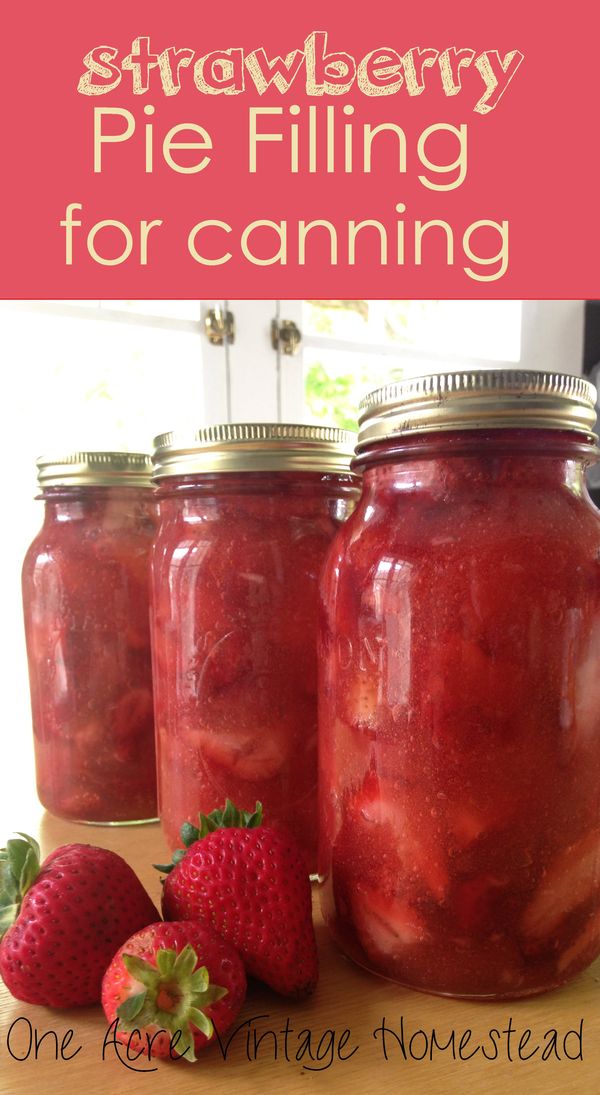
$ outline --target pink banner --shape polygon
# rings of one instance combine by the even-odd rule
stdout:
[[[348,4],[306,2],[294,9],[276,4],[218,6],[106,0],[100,7],[69,2],[56,6],[14,6],[6,18],[10,46],[5,55],[2,297],[39,297],[592,297],[600,295],[600,219],[598,192],[598,6],[590,0],[575,0],[552,16],[548,7],[507,0],[500,6],[432,2],[411,7],[373,2],[355,14]]]

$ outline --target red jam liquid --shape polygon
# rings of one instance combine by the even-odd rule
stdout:
[[[54,815],[77,821],[103,823],[123,823],[157,818],[157,807],[148,592],[149,553],[154,529],[154,508],[150,489],[90,487],[46,488],[44,526],[27,552],[23,569],[23,591],[39,801]]]
[[[600,954],[600,515],[586,495],[582,471],[593,450],[568,433],[505,431],[414,437],[391,450],[380,444],[366,461],[362,501],[331,547],[322,584],[320,747],[320,796],[322,902],[326,919],[340,946],[361,965],[412,988],[467,998],[511,998],[547,990],[571,979]]]
[[[253,809],[257,799],[263,803],[265,821],[291,829],[305,849],[310,870],[316,869],[317,793],[317,678],[316,645],[319,576],[324,556],[357,491],[354,477],[299,472],[252,473],[170,478],[158,488],[160,523],[153,554],[153,657],[159,767],[159,808],[169,846],[179,848],[181,824],[224,804],[227,796],[240,808]]]

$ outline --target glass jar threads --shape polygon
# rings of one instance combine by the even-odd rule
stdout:
[[[40,458],[37,471],[45,510],[43,527],[27,551],[22,576],[25,627],[30,680],[38,791],[42,803],[52,814],[78,822],[129,823],[157,818],[156,781],[149,621],[148,566],[155,521],[149,455],[109,452],[78,452],[56,459]]]
[[[158,437],[154,459],[160,522],[152,556],[153,660],[159,758],[159,808],[168,842],[176,848],[182,823],[223,804],[227,796],[240,808],[253,808],[259,798],[268,822],[292,828],[304,846],[311,871],[316,868],[317,686],[316,650],[318,583],[322,561],[335,532],[357,496],[358,477],[348,471],[354,437],[338,429],[280,424],[233,424],[204,429],[185,439],[168,434]]]
[[[600,515],[587,496],[583,471],[598,455],[593,434],[595,392],[584,379],[554,374],[492,371],[424,377],[383,388],[364,400],[356,461],[363,474],[362,500],[331,546],[322,583],[320,778],[322,900],[326,918],[338,943],[359,963],[406,986],[459,997],[496,998],[534,994],[568,981],[600,953]]]

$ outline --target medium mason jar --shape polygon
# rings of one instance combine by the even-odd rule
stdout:
[[[317,679],[316,646],[319,572],[328,546],[358,494],[358,477],[348,471],[355,437],[338,429],[291,425],[236,424],[205,429],[186,439],[167,434],[157,439],[155,457],[159,523],[152,559],[152,639],[159,770],[159,811],[169,845],[178,847],[182,822],[191,821],[232,799],[239,808],[252,809],[260,799],[267,822],[291,828],[305,849],[310,871],[316,869],[317,779]]]
[[[97,823],[129,823],[156,819],[157,807],[149,616],[149,556],[155,524],[149,455],[107,452],[80,452],[58,459],[39,459],[38,476],[45,513],[43,526],[27,552],[23,567],[22,584],[39,800],[52,814],[75,821]]]
[[[571,979],[600,953],[600,515],[589,500],[584,481],[585,466],[597,459],[593,387],[583,379],[555,374],[491,371],[428,377],[399,383],[373,393],[364,403],[355,466],[364,472],[361,502],[331,547],[322,582],[320,725],[320,869],[324,915],[337,942],[357,963],[413,989],[466,998],[510,998],[542,992]]]

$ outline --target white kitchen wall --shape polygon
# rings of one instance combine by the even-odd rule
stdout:
[[[521,359],[520,367],[534,370],[538,369],[579,374],[582,370],[584,326],[584,302],[580,301],[545,300],[525,302],[523,313]]]

